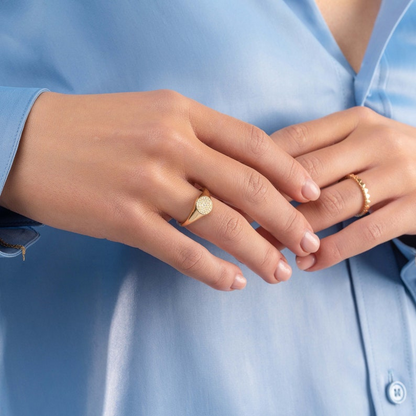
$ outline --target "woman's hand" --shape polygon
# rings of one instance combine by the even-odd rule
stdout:
[[[282,254],[272,244],[274,236],[299,256],[304,256],[319,249],[319,240],[302,214],[292,207],[276,189],[281,190],[297,201],[304,202],[319,198],[319,189],[304,168],[280,148],[260,129],[219,113],[171,91],[149,92],[79,96],[45,93],[38,98],[27,121],[18,152],[0,202],[5,207],[35,220],[57,228],[124,243],[141,249],[171,265],[183,273],[221,290],[241,289],[247,284],[238,266],[216,257],[203,247],[168,223],[171,218],[181,221],[185,220],[200,192],[193,184],[208,188],[213,196],[213,212],[189,225],[189,230],[227,251],[271,284],[290,278],[291,271]],[[254,230],[239,211],[246,213],[268,230],[268,240]]]
[[[355,173],[365,184],[369,191],[371,203],[370,215],[362,217],[337,233],[322,239],[319,252],[297,259],[299,269],[313,271],[329,267],[343,260],[368,250],[377,245],[404,234],[416,234],[416,128],[386,118],[366,108],[357,107],[336,113],[320,119],[289,127],[276,132],[272,136],[273,140],[285,151],[295,157],[306,169],[322,188],[321,197],[316,201],[301,205],[297,208],[309,221],[315,232],[329,227],[360,213],[363,207],[363,196],[359,186],[354,180],[348,179],[338,182],[350,173]]]

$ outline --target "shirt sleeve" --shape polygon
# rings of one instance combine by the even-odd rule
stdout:
[[[16,154],[24,126],[29,113],[34,103],[41,93],[49,90],[40,88],[32,88],[0,87],[0,196],[4,187]],[[41,224],[0,207],[0,258],[14,257],[24,253],[26,248],[31,245],[39,239],[39,234],[33,227]]]

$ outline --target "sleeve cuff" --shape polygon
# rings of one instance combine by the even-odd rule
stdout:
[[[25,227],[21,228],[0,228],[0,258],[7,258],[16,257],[22,255],[24,260],[24,254],[19,246],[24,247],[24,251],[33,244],[40,238],[40,234],[37,231],[30,227]]]
[[[15,157],[26,120],[34,103],[41,93],[47,91],[47,89],[33,88],[0,87],[0,195],[4,187]],[[22,250],[16,247],[10,246],[22,246],[26,249],[39,239],[39,233],[34,230],[31,226],[39,224],[29,219],[0,207],[0,257],[14,257],[22,254]]]
[[[35,101],[42,92],[48,91],[47,89],[33,88],[0,87],[0,194],[2,192],[16,154],[24,126],[29,113]]]

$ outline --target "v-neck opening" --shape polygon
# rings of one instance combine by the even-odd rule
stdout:
[[[342,67],[354,77],[358,76],[346,58],[335,39],[328,25],[315,1],[316,0],[285,0],[286,3],[292,10],[298,18],[302,20],[302,21],[308,29],[321,44],[328,54],[332,56]]]
[[[325,31],[329,39],[333,45],[333,48],[336,49],[337,55],[339,55],[344,66],[346,66],[349,71],[353,73],[355,78],[361,70],[362,64],[366,55],[369,43],[375,27],[375,21],[374,23],[370,37],[370,38],[366,46],[365,52],[362,60],[360,64],[360,68],[357,73],[346,57],[329,26],[328,23],[324,17],[322,12],[318,5],[317,6],[316,0],[307,0],[311,2],[311,6],[314,10],[314,12],[317,16],[317,18],[321,23],[323,32]],[[377,20],[381,7],[381,3],[376,19]],[[383,0],[381,0],[382,4]]]
[[[356,105],[363,105],[366,96],[370,88],[375,74],[375,70],[380,60],[386,46],[393,32],[413,0],[381,0],[380,6],[364,56],[361,63],[360,69],[357,73],[349,63],[334,37],[315,0],[285,0],[286,4],[293,12],[304,24],[326,51],[331,56],[354,78],[355,85]]]

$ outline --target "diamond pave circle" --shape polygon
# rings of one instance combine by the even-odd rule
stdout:
[[[209,214],[212,210],[213,206],[211,198],[207,196],[200,196],[196,202],[196,208],[200,214],[204,215]]]

